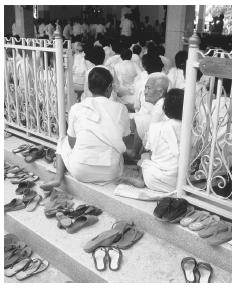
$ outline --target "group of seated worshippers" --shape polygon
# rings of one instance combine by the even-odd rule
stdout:
[[[155,191],[172,192],[176,187],[177,178],[182,114],[184,97],[185,77],[187,52],[179,51],[175,57],[175,67],[171,67],[170,60],[164,56],[163,49],[152,42],[145,44],[135,43],[127,47],[127,43],[122,47],[118,40],[109,44],[100,36],[99,41],[94,47],[82,47],[81,42],[74,45],[75,52],[74,57],[73,76],[78,79],[79,83],[76,88],[82,93],[80,101],[72,106],[69,113],[67,136],[60,139],[57,148],[57,173],[54,179],[40,186],[43,190],[49,190],[53,187],[60,186],[66,170],[76,179],[81,182],[102,184],[113,182],[130,184],[140,188],[145,186]],[[135,159],[139,170],[139,176],[135,178],[124,176],[124,155],[131,159]],[[198,81],[196,90],[203,86],[209,88],[209,80],[202,79]],[[132,147],[127,148],[125,143],[132,130],[134,139]],[[139,64],[137,64],[137,56],[141,58]],[[137,51],[136,58],[132,50]]]

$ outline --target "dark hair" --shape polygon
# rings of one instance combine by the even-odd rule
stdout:
[[[164,56],[165,54],[165,50],[164,46],[160,45],[157,47],[158,53],[158,55],[160,55]]]
[[[113,82],[113,78],[111,74],[108,69],[101,67],[94,67],[90,72],[88,76],[88,85],[89,89],[93,94],[105,96],[106,91],[110,84]]]
[[[139,45],[134,45],[133,50],[133,54],[135,54],[140,55],[140,54],[142,50],[141,46]]]
[[[176,67],[183,70],[184,71],[184,75],[185,77],[186,67],[186,63],[188,56],[188,55],[187,51],[179,51],[175,56],[175,61]]]
[[[121,45],[119,41],[117,40],[113,40],[111,43],[112,50],[117,54],[120,54],[121,50]]]
[[[105,53],[103,48],[99,46],[95,46],[88,50],[88,52],[86,54],[85,59],[90,61],[91,62],[96,65],[102,65],[104,61],[105,57]]]
[[[184,99],[184,91],[185,90],[181,89],[173,88],[175,89],[170,89],[167,93],[164,99],[163,108],[163,110],[166,116],[171,119],[182,120],[183,103]]]
[[[147,54],[145,54],[142,58],[142,64],[144,68],[147,72],[149,74],[156,72],[161,72],[164,66],[160,58],[161,57],[155,57],[155,58]]]
[[[124,60],[130,60],[132,57],[132,51],[129,49],[123,49],[120,55],[121,59]]]

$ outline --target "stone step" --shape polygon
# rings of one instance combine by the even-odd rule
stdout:
[[[5,220],[5,230],[16,235],[31,246],[33,250],[42,257],[48,260],[52,265],[72,279],[73,282],[94,283],[105,282],[118,283],[122,282],[129,283],[165,283],[167,282],[180,283],[184,282],[184,277],[180,264],[182,259],[187,256],[195,257],[199,261],[204,261],[191,253],[185,251],[164,240],[145,232],[143,237],[137,243],[127,250],[123,250],[123,257],[120,270],[115,272],[108,269],[102,272],[96,271],[93,261],[92,255],[83,250],[84,245],[95,236],[104,231],[111,228],[112,224],[118,220],[113,217],[106,212],[104,212],[99,216],[99,220],[95,225],[85,228],[74,234],[69,234],[64,230],[58,229],[56,218],[47,218],[44,214],[44,207],[39,205],[34,212],[27,212],[25,209],[6,213],[4,218]],[[231,282],[231,273],[213,265],[214,274],[212,282],[223,283],[227,283]],[[8,203],[16,196],[15,191],[16,185],[11,184],[7,178],[5,184],[4,203]],[[85,202],[74,198],[75,206]],[[41,194],[42,192],[37,183],[36,191]]]
[[[69,175],[66,175],[65,180],[61,186],[62,189],[70,193],[76,197],[90,204],[96,205],[108,213],[114,218],[119,219],[135,221],[137,226],[154,236],[169,242],[176,246],[196,255],[205,261],[216,265],[230,272],[232,271],[232,246],[228,243],[215,247],[209,246],[204,239],[201,238],[194,232],[177,224],[164,223],[157,220],[153,215],[153,211],[156,205],[156,203],[125,198],[114,195],[114,190],[116,186],[113,184],[102,186],[82,183],[77,181]],[[5,140],[5,159],[24,167],[40,176],[41,179],[46,181],[52,178],[54,174],[49,171],[55,170],[51,165],[47,163],[42,159],[38,160],[33,163],[29,164],[25,162],[23,157],[19,154],[16,155],[11,152],[12,149],[25,142],[26,141],[13,136]]]

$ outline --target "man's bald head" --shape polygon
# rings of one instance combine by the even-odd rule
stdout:
[[[153,104],[157,104],[156,103],[160,98],[164,97],[167,92],[169,84],[169,81],[167,76],[162,73],[157,72],[149,75],[148,79],[145,86],[145,101]]]

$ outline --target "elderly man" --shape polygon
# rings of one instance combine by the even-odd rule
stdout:
[[[169,83],[168,77],[163,73],[156,72],[149,75],[146,83],[144,92],[145,96],[145,101],[138,112],[134,114],[134,119],[131,120],[131,126],[134,133],[134,143],[132,149],[128,149],[127,152],[128,157],[135,158],[139,156],[142,150],[142,148],[146,143],[146,139],[148,128],[149,130],[150,123],[164,121],[167,119],[162,109],[163,104],[165,95],[168,89]]]

